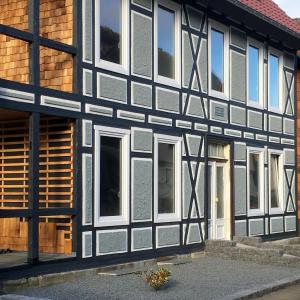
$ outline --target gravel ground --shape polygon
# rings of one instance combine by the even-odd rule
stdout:
[[[290,278],[291,276],[300,275],[300,270],[295,268],[290,268],[262,265],[238,261],[224,260],[219,258],[207,257],[202,257],[190,263],[168,267],[172,270],[171,280],[165,288],[157,292],[149,288],[143,281],[141,276],[134,274],[119,276],[114,276],[98,275],[89,277],[85,277],[78,280],[41,288],[31,288],[18,291],[16,294],[42,298],[64,300],[71,299],[85,299],[83,300],[99,299],[103,300],[110,299],[169,299],[190,299],[204,300],[207,299],[222,299],[243,290],[247,289],[256,288],[264,284],[269,284],[278,280]]]

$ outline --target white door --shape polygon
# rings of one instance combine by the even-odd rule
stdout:
[[[224,201],[225,196],[224,175],[224,171],[225,167],[224,163],[213,162],[209,162],[208,169],[208,239],[225,239],[225,234]]]

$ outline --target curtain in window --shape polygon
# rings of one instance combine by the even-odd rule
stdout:
[[[211,157],[219,158],[223,158],[225,157],[224,150],[224,145],[220,144],[209,144],[208,149],[208,156]]]

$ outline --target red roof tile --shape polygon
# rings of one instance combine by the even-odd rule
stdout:
[[[286,27],[295,32],[300,33],[300,24],[286,14],[276,3],[271,0],[240,0],[240,2],[255,10],[260,13],[278,23]]]

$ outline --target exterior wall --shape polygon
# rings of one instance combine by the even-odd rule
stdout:
[[[298,227],[299,229],[300,221],[300,175],[299,171],[300,159],[300,147],[299,149],[300,141],[300,121],[299,117],[300,113],[300,57],[300,51],[298,51],[297,68],[297,76],[296,87],[297,95],[296,93],[297,109],[297,157],[297,192],[298,217]]]

